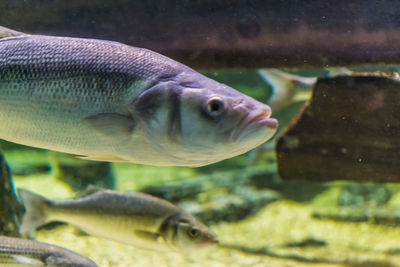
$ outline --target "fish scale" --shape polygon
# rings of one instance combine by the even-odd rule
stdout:
[[[162,166],[202,166],[244,153],[269,139],[276,130],[278,121],[269,118],[271,113],[269,107],[225,85],[208,78],[180,63],[147,49],[133,47],[114,42],[101,40],[24,34],[0,27],[0,126],[0,138],[20,144],[79,155],[87,159],[107,161],[123,161]]]
[[[0,266],[42,266],[75,267],[97,267],[97,264],[91,260],[79,254],[61,247],[36,241],[10,237],[0,236]]]
[[[156,79],[158,71],[163,70],[162,61],[157,60],[158,65],[152,69],[146,64],[137,64],[136,61],[145,62],[153,58],[144,51],[132,52],[125,49],[123,45],[111,43],[106,46],[95,40],[86,40],[82,42],[77,42],[70,38],[54,38],[40,37],[30,38],[20,37],[9,45],[7,41],[0,42],[0,122],[9,122],[10,127],[0,129],[1,134],[10,140],[20,143],[30,143],[44,135],[48,136],[46,143],[38,146],[47,146],[54,149],[61,149],[56,144],[66,145],[72,149],[85,142],[87,146],[100,149],[98,141],[92,144],[88,144],[87,135],[80,141],[79,136],[86,132],[85,127],[76,125],[76,116],[82,120],[86,117],[97,113],[120,112],[121,106],[129,105],[125,102],[134,98],[144,86],[135,86],[141,79],[149,83],[149,79]],[[13,125],[23,125],[33,130],[28,135],[20,134],[26,132]],[[30,81],[27,87],[20,83],[16,90],[15,80],[22,81]],[[21,117],[21,109],[23,113],[36,114],[27,120]],[[104,139],[95,133],[89,133],[93,140]],[[50,120],[55,122],[48,128],[43,122]],[[7,110],[7,116],[2,117],[2,109]],[[72,140],[70,136],[78,136]],[[14,81],[11,85],[8,81]]]

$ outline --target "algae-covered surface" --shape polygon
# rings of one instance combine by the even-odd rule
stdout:
[[[109,240],[83,235],[71,226],[65,225],[42,229],[36,232],[36,239],[58,245],[71,249],[89,257],[102,266],[395,266],[400,260],[400,228],[393,226],[375,224],[370,222],[341,222],[317,219],[312,216],[314,211],[333,207],[343,185],[339,183],[324,186],[325,190],[321,190],[307,201],[296,201],[290,190],[284,190],[285,186],[280,188],[283,197],[267,205],[254,214],[233,222],[222,221],[209,225],[218,235],[220,242],[218,246],[183,253],[171,252],[165,253],[143,250]],[[126,191],[137,191],[149,185],[176,183],[196,180],[199,175],[197,169],[172,167],[162,168],[129,164],[114,164],[117,190]],[[14,175],[15,187],[23,187],[53,199],[73,198],[74,193],[69,187],[55,178],[53,172],[39,172],[31,175]],[[22,164],[20,159],[25,152],[15,153],[7,150],[5,154],[11,166]],[[41,156],[36,158],[36,165],[42,156],[43,164],[47,159],[46,152],[38,152]],[[32,151],[27,150],[27,157],[31,156]],[[296,190],[302,190],[298,185]]]

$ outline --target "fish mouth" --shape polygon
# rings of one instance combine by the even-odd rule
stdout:
[[[198,247],[205,247],[219,245],[219,243],[220,243],[218,239],[214,238],[212,239],[210,239],[202,242],[198,244]]]
[[[240,125],[237,130],[237,131],[234,132],[232,136],[233,140],[237,140],[241,135],[242,137],[243,132],[253,132],[257,130],[265,127],[269,129],[271,131],[276,131],[278,127],[278,122],[275,118],[270,118],[271,112],[268,112],[264,111],[254,115],[249,115],[242,120],[239,124]]]
[[[276,119],[272,118],[271,119],[269,114],[264,113],[253,117],[253,118],[246,123],[244,127],[247,128],[257,128],[264,127],[264,126],[274,130],[278,128],[278,122]]]
[[[210,242],[208,243],[218,245],[220,243],[218,239],[213,239],[208,241]]]

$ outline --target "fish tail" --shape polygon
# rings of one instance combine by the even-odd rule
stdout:
[[[293,83],[291,77],[286,73],[277,69],[259,69],[258,72],[262,79],[271,86],[272,92],[270,97],[268,101],[268,104],[275,113],[285,107],[292,102],[296,91],[296,88]]]
[[[280,110],[285,107],[293,101],[295,96],[296,92],[303,87],[305,87],[310,91],[315,83],[317,79],[314,77],[304,77],[292,74],[282,71],[278,69],[259,69],[258,73],[264,81],[271,85],[272,89],[272,94],[268,102],[268,103],[272,110],[276,111]]]
[[[332,67],[328,68],[325,68],[329,71],[328,75],[329,77],[342,76],[349,76],[353,74],[353,71],[345,67]]]
[[[270,68],[272,69],[259,69],[258,72],[262,79],[273,87],[285,87],[288,82],[301,85],[304,86],[313,86],[316,82],[317,81],[316,77],[306,77],[294,74],[289,73],[278,69]],[[340,68],[335,68],[338,69]],[[341,68],[344,69],[346,68]]]
[[[51,201],[39,195],[24,189],[18,189],[18,193],[19,197],[23,204],[25,208],[25,212],[22,223],[20,227],[20,234],[30,233],[34,231],[38,227],[48,222],[48,215],[46,211],[46,207],[50,207]]]

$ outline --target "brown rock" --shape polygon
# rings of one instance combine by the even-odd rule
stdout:
[[[285,133],[277,142],[278,172],[283,179],[299,179],[323,181],[341,179],[359,181],[390,182],[400,182],[400,82],[378,74],[371,74],[370,76],[342,77],[327,79],[320,79],[314,88],[312,98],[304,107],[302,111],[291,123]]]

